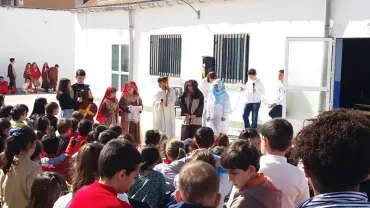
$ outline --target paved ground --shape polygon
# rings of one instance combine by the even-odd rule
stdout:
[[[37,93],[39,94],[30,94],[26,95],[24,94],[14,95],[10,95],[6,96],[5,100],[5,104],[8,105],[24,104],[26,105],[30,108],[30,112],[32,111],[33,107],[34,100],[38,97],[44,97],[50,102],[54,101],[57,102],[55,94]],[[141,115],[141,123],[142,131],[145,132],[150,129],[152,128],[153,124],[152,113],[150,112],[143,112]],[[181,121],[180,119],[176,119],[176,138],[180,138]],[[229,134],[234,136],[239,134],[240,130],[230,128],[229,130]],[[99,103],[95,103],[98,105],[99,107]]]

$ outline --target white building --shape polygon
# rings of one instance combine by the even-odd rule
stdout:
[[[244,104],[244,96],[239,93],[240,85],[234,83],[242,80],[246,69],[255,68],[260,79],[265,83],[267,90],[271,92],[277,77],[277,70],[285,69],[287,90],[287,117],[297,125],[302,125],[302,120],[312,117],[321,111],[335,107],[351,107],[355,104],[367,104],[366,97],[370,97],[370,87],[366,90],[366,80],[359,81],[369,73],[361,69],[370,65],[364,57],[369,53],[364,46],[362,51],[358,47],[368,45],[370,34],[370,15],[367,10],[370,6],[370,0],[261,0],[199,1],[190,4],[200,12],[200,20],[193,9],[181,1],[169,0],[106,7],[82,8],[71,11],[61,11],[28,9],[0,8],[0,38],[0,73],[5,77],[9,57],[15,57],[17,62],[18,84],[22,81],[23,70],[26,62],[37,61],[40,67],[45,60],[52,64],[58,63],[61,68],[60,77],[67,77],[73,79],[75,69],[82,68],[87,71],[86,83],[90,84],[95,97],[101,97],[108,86],[114,85],[121,89],[125,80],[132,79],[137,82],[145,106],[151,106],[153,94],[157,89],[157,75],[166,73],[158,71],[169,67],[176,76],[171,77],[171,85],[181,87],[186,79],[201,80],[203,56],[213,56],[221,53],[219,39],[236,41],[228,48],[244,56],[229,54],[233,59],[228,62],[216,62],[233,82],[227,85],[231,97],[234,110],[231,120],[241,122]],[[260,124],[268,119],[268,109],[264,104],[260,111]],[[349,76],[347,68],[358,77]],[[227,70],[221,64],[231,66]],[[225,36],[233,34],[242,34],[238,36]],[[331,43],[337,43],[333,49]],[[167,50],[159,45],[172,49]],[[360,38],[352,40],[346,38]]]

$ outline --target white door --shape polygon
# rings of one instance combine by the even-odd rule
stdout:
[[[296,133],[302,128],[305,120],[312,118],[322,112],[332,108],[332,103],[331,88],[333,79],[332,66],[332,62],[333,40],[330,38],[287,38],[286,47],[285,74],[284,84],[286,88],[286,95],[285,104],[283,108],[283,117],[290,121],[292,124]]]

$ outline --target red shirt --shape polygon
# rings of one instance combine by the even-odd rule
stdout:
[[[85,186],[80,189],[73,198],[69,208],[84,208],[82,207],[91,208],[132,208],[132,206],[125,202],[117,198],[117,191],[111,187],[100,183],[96,181],[94,183],[88,186]]]
[[[71,138],[69,142],[68,146],[65,152],[69,155],[73,155],[78,152],[78,151],[81,146],[81,144],[86,143],[86,141],[87,137],[83,136],[79,136],[76,138]]]
[[[76,138],[80,135],[79,134],[78,132],[72,132],[68,138],[70,141],[72,138]]]
[[[62,162],[56,165],[52,165],[44,164],[41,165],[43,170],[43,171],[56,172],[60,174],[65,178],[68,183],[71,183],[72,180],[71,169],[73,165],[73,157],[72,159],[70,155],[67,155],[66,159]],[[52,158],[53,158],[57,157],[61,155],[61,153],[59,154],[50,155],[46,154],[45,157]]]

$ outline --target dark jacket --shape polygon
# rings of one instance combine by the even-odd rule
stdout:
[[[89,85],[81,84],[77,84],[77,83],[72,85],[73,93],[73,98],[77,100],[77,98],[81,97],[83,101],[88,101],[89,99],[89,92],[90,90]]]
[[[15,79],[15,76],[13,72],[13,68],[12,64],[9,64],[8,67],[8,73],[7,77],[9,77],[11,79]]]
[[[69,109],[77,109],[79,102],[72,98],[70,93],[61,93],[57,98],[59,102],[60,107],[62,110]]]

